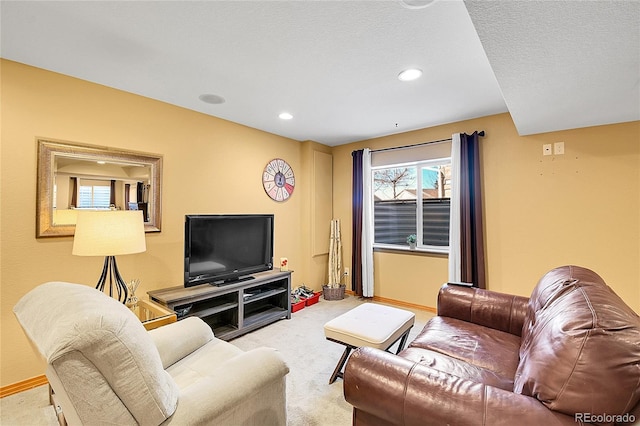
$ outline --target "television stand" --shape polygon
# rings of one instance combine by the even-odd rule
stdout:
[[[279,320],[291,318],[291,271],[282,272],[278,271],[268,271],[252,275],[253,279],[231,282],[221,286],[211,285],[207,283],[191,287],[180,286],[150,291],[148,293],[150,299],[175,311],[179,320],[193,316],[201,317],[212,329],[216,337],[225,340],[229,340]]]

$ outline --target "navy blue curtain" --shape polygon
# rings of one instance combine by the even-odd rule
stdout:
[[[466,282],[471,282],[475,287],[486,288],[485,258],[484,249],[482,205],[479,148],[479,137],[484,136],[484,132],[475,132],[471,135],[461,134],[460,139],[461,144],[460,149],[461,160],[460,169],[460,187],[461,203],[460,207],[461,223],[461,281]]]
[[[352,151],[352,159],[353,163],[352,174],[352,289],[357,296],[362,296],[363,292],[362,287],[362,228],[363,206],[363,150]]]
[[[71,200],[70,205],[73,209],[74,208],[78,207],[78,178],[76,177],[72,177],[70,178],[71,186]]]
[[[130,184],[125,184],[125,188],[124,192],[125,198],[125,204],[124,208],[125,210],[129,210],[130,194]]]
[[[143,202],[143,184],[142,182],[138,182],[136,188],[136,194],[137,200],[135,200],[139,203]]]
[[[116,202],[115,185],[116,181],[115,180],[111,180],[110,185],[110,206],[116,206]]]

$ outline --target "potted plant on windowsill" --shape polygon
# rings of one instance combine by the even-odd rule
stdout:
[[[410,234],[407,238],[406,240],[409,245],[410,249],[412,249],[412,250],[416,248],[416,244],[417,238],[416,234]]]

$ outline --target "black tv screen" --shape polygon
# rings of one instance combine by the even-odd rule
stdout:
[[[273,250],[274,216],[269,214],[254,214],[250,215],[186,215],[185,220],[185,240],[184,283],[185,287],[208,283],[216,285],[251,278],[251,274],[273,269]]]

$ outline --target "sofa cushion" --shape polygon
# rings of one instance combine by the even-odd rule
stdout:
[[[404,350],[398,355],[411,361],[451,375],[466,380],[473,382],[480,383],[505,390],[512,391],[513,387],[513,378],[507,378],[499,375],[492,371],[477,366],[461,360],[426,349],[412,347]]]
[[[598,275],[588,269],[572,266],[567,266],[552,270],[541,279],[532,294],[523,328],[519,362],[514,385],[514,392],[535,397],[550,409],[571,415],[575,413],[622,414],[629,412],[640,399],[640,318],[604,282]]]
[[[226,362],[245,352],[232,344],[214,337],[213,339],[198,349],[167,368],[167,371],[174,380],[180,389],[182,389],[208,377],[215,370],[224,366]]]
[[[416,338],[408,347],[428,349],[481,368],[494,373],[501,378],[502,383],[507,381],[512,382],[518,365],[518,354],[520,346],[520,337],[512,334],[453,318],[437,316],[431,319]]]

